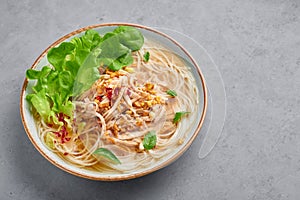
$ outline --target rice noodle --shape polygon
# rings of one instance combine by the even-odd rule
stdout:
[[[185,62],[172,52],[152,42],[146,41],[143,48],[137,52],[133,52],[134,62],[130,67],[134,69],[133,73],[126,72],[126,68],[118,73],[110,71],[110,74],[101,75],[100,79],[87,91],[79,97],[73,100],[76,107],[74,114],[75,122],[72,129],[68,129],[70,141],[66,142],[60,142],[55,136],[57,128],[49,126],[35,113],[36,121],[41,140],[47,147],[47,142],[49,135],[54,139],[54,146],[48,148],[52,151],[68,162],[76,166],[98,171],[102,173],[109,172],[123,173],[130,172],[146,167],[148,167],[173,152],[175,148],[182,144],[192,124],[196,118],[199,98],[198,90],[193,76]],[[105,148],[113,152],[123,164],[115,164],[102,159],[94,155],[93,152],[100,147]],[[143,138],[150,131],[155,131],[157,138],[157,142],[155,148],[151,150],[145,150],[142,144]],[[174,114],[180,111],[187,111],[192,112],[177,125],[173,123]],[[173,98],[165,93],[169,88],[177,92],[177,97]],[[147,102],[147,98],[154,102],[153,98],[159,99],[155,105],[145,106]],[[143,56],[145,52],[150,52],[150,59],[147,63],[143,61]],[[147,84],[153,84],[154,88],[147,90]],[[95,100],[96,97],[104,94],[101,101]],[[107,91],[101,91],[106,83]],[[139,109],[138,103],[145,103]],[[113,92],[111,97],[106,94]]]

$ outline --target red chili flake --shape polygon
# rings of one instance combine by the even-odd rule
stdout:
[[[62,126],[60,133],[61,131],[62,135],[63,137],[66,133],[66,129],[64,125],[63,128]]]
[[[65,156],[69,154],[66,152],[62,155],[66,155]]]
[[[62,139],[62,144],[67,142],[70,141],[71,138],[65,138],[67,137],[63,138]]]
[[[58,132],[52,132],[57,136],[55,137],[59,137],[61,141],[61,144],[63,144],[71,140],[71,138],[66,136],[68,135],[67,128],[64,126],[62,126],[60,131]],[[56,141],[53,142],[56,143]]]
[[[61,137],[61,134],[58,132],[53,132],[57,137]]]
[[[66,131],[64,125],[61,130],[61,135],[62,133],[61,138],[61,143],[65,143],[65,141]]]
[[[58,119],[60,122],[64,122],[64,114],[63,113],[59,113],[58,115]]]
[[[102,99],[102,97],[100,96],[96,96],[95,99],[99,101],[103,100]]]
[[[112,88],[106,88],[106,95],[109,100],[113,99],[112,98]]]

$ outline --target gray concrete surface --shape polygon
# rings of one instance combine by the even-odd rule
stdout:
[[[0,200],[19,199],[23,200],[40,199],[111,199],[144,199],[179,199],[239,200],[243,199],[260,200],[300,200],[300,103],[300,2],[296,0],[268,0],[254,1],[223,0],[185,1],[180,0],[166,1],[100,1],[92,0],[58,1],[0,0],[0,105],[1,109],[0,124]],[[198,159],[200,136],[182,157],[171,165],[150,175],[130,181],[110,182],[101,182],[86,180],[66,173],[51,164],[37,152],[25,134],[19,115],[19,96],[25,72],[44,49],[58,38],[74,30],[87,25],[115,21],[138,23],[154,27],[164,27],[174,29],[193,37],[209,51],[219,68],[224,80],[227,97],[227,117],[222,135],[217,145],[208,157],[203,160]]]

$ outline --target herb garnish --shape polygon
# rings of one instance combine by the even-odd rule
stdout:
[[[166,93],[173,97],[177,96],[177,95],[176,91],[172,90],[167,90]]]
[[[97,148],[99,149],[95,150],[93,154],[96,155],[101,156],[117,164],[121,164],[120,160],[109,150],[105,148]]]
[[[182,117],[190,113],[190,112],[183,111],[181,112],[176,112],[174,118],[173,119],[173,123],[177,124],[181,119]]]
[[[149,150],[154,148],[156,144],[157,140],[157,139],[156,135],[154,131],[150,131],[150,132],[146,134],[143,140],[143,145],[146,150]]]
[[[147,62],[149,61],[150,57],[150,53],[147,51],[143,56],[144,61]]]

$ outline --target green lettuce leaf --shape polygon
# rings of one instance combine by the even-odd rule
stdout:
[[[63,42],[57,47],[50,49],[47,55],[47,58],[49,62],[56,70],[61,71],[63,70],[67,61],[73,57],[67,55],[72,55],[74,50],[76,47],[75,45],[69,42]]]
[[[26,71],[26,77],[29,79],[38,79],[42,77],[44,77],[48,75],[50,73],[51,69],[49,66],[44,66],[41,71],[32,69],[30,69]]]
[[[45,89],[43,89],[36,94],[31,96],[30,100],[32,104],[43,119],[48,122],[48,117],[50,114],[51,110],[49,101],[47,95],[46,97]]]
[[[144,42],[144,38],[141,32],[137,29],[133,27],[127,26],[120,26],[112,32],[117,33],[120,43],[122,44],[133,51],[137,51],[138,50],[143,46]]]
[[[32,80],[36,80],[36,85],[32,87],[33,94],[28,94],[26,98],[33,106],[45,121],[49,122],[51,121],[56,124],[62,124],[58,120],[57,116],[61,113],[73,118],[72,114],[73,108],[72,99],[91,87],[94,82],[99,79],[100,75],[98,70],[99,66],[103,66],[115,71],[120,69],[124,66],[130,65],[133,61],[132,52],[141,48],[145,40],[139,30],[132,27],[121,26],[117,28],[112,32],[108,33],[101,37],[97,31],[93,30],[88,30],[80,37],[74,37],[68,42],[64,42],[48,51],[47,58],[49,62],[53,67],[49,66],[45,66],[40,70],[28,69],[26,73],[26,77]]]

